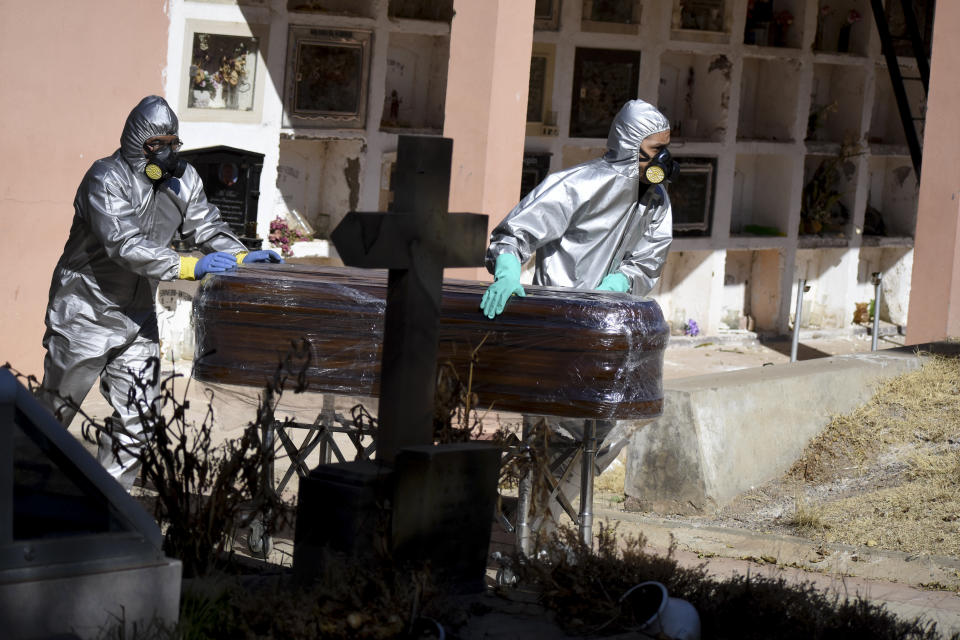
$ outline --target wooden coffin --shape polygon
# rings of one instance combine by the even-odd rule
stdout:
[[[468,379],[471,352],[480,344],[473,370],[472,389],[479,396],[480,408],[576,418],[641,418],[658,416],[662,409],[662,362],[669,331],[657,302],[622,294],[526,285],[526,297],[513,297],[502,314],[493,321],[480,314],[479,303],[488,283],[448,280],[444,282],[439,347],[439,363],[451,362],[462,382]],[[306,373],[310,391],[373,397],[377,396],[387,275],[386,271],[281,264],[244,266],[236,271],[204,278],[194,302],[196,358],[194,376],[202,380],[263,387],[296,341],[308,340],[311,357]]]

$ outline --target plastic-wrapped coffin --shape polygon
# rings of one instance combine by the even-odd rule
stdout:
[[[657,302],[623,294],[526,285],[527,297],[513,297],[502,314],[494,321],[483,316],[478,307],[487,283],[447,280],[443,287],[438,363],[451,363],[464,386],[470,375],[471,354],[476,350],[471,389],[479,396],[479,408],[576,418],[646,418],[659,416],[662,409],[662,362],[669,331]],[[310,358],[305,372],[310,391],[373,397],[377,395],[387,278],[386,271],[287,265],[244,266],[235,271],[204,278],[194,302],[197,359],[194,374],[200,380],[255,386],[263,386],[295,343],[309,342]]]

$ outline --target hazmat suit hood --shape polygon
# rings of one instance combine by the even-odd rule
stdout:
[[[144,156],[143,145],[146,140],[155,136],[178,135],[178,119],[174,112],[163,97],[152,95],[145,98],[132,110],[127,118],[121,137],[120,152],[124,159],[137,175],[142,175],[148,159]]]
[[[608,150],[603,159],[614,165],[620,174],[633,178],[639,176],[640,147],[643,140],[650,135],[670,130],[670,124],[666,117],[651,104],[639,99],[627,102],[617,114],[611,126],[607,143]]]

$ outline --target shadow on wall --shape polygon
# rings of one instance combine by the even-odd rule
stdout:
[[[714,251],[676,251],[668,254],[659,282],[650,295],[658,302],[674,334],[682,333],[686,324],[692,319],[701,330],[710,330],[708,323],[709,301],[709,292],[714,272],[711,259]]]
[[[333,126],[331,112],[350,111],[350,105],[362,104],[360,119],[367,116],[367,91],[353,95],[348,88],[331,89],[335,84],[327,77],[321,77],[325,68],[335,68],[354,79],[351,71],[367,69],[368,59],[359,63],[348,54],[358,49],[345,45],[336,47],[336,40],[349,32],[317,28],[298,27],[303,33],[286,26],[281,32],[269,29],[273,20],[264,0],[250,0],[237,6],[244,20],[258,37],[254,39],[243,38],[243,46],[260,54],[259,60],[254,56],[244,56],[247,68],[256,61],[265,66],[267,73],[255,75],[265,86],[254,90],[261,95],[274,91],[284,104],[283,126]],[[357,208],[360,195],[361,158],[364,150],[363,141],[358,139],[316,140],[280,138],[276,198],[260,216],[281,217],[291,230],[301,232],[303,237],[325,239],[347,211]],[[327,15],[357,15],[354,5],[367,7],[369,3],[353,3],[346,0],[287,0],[288,9]],[[304,63],[315,72],[308,76],[293,78],[288,71],[287,57],[291,55],[291,40],[300,37],[328,38],[327,45],[295,49],[294,56],[314,56]],[[190,83],[216,81],[228,76],[213,62],[210,71],[221,73],[190,74]],[[191,32],[194,42],[186,44],[195,50],[209,50],[212,35]],[[298,109],[291,111],[289,95],[297,95]],[[363,74],[355,76],[357,86],[367,86]],[[242,80],[251,74],[242,66],[237,70]],[[359,43],[369,59],[369,40]],[[356,126],[355,122],[343,125],[339,115],[335,122],[345,126]],[[241,38],[225,39],[228,45]],[[322,60],[320,51],[330,54]]]
[[[846,296],[850,283],[846,282],[847,274],[842,268],[842,261],[847,252],[846,248],[820,249],[802,249],[797,251],[793,281],[792,300],[796,298],[796,287],[798,279],[804,278],[811,290],[804,294],[803,313],[801,327],[809,326],[839,328],[848,326],[852,318],[853,309],[846,309]],[[796,304],[791,301],[791,314]]]
[[[907,323],[911,285],[913,258],[913,250],[908,247],[864,247],[861,251],[858,265],[856,299],[861,302],[868,302],[874,298],[875,292],[872,277],[873,272],[882,274],[881,291],[880,319],[904,327]]]

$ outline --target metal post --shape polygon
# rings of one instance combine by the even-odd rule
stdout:
[[[533,483],[533,475],[538,471],[531,466],[528,466],[519,481],[516,517],[516,540],[521,556],[529,556],[533,550],[533,534],[530,519]],[[523,420],[522,431],[522,446],[529,446],[530,438],[534,431],[533,426],[529,418],[525,416]]]
[[[797,361],[797,355],[802,314],[803,294],[807,288],[805,279],[798,279],[798,286],[795,310],[794,325],[791,349],[790,363]]]
[[[882,272],[874,272],[872,275],[872,282],[875,288],[874,307],[871,350],[875,352],[878,348],[879,322],[881,291]]]
[[[326,429],[330,439],[329,443],[325,437],[320,443],[319,458],[321,464],[330,464],[332,460],[333,427],[335,426],[336,422],[335,400],[333,394],[324,394],[322,398],[321,421],[320,429]]]
[[[592,528],[593,512],[592,508],[594,488],[594,469],[597,450],[596,441],[596,420],[586,420],[583,447],[583,455],[581,461],[581,486],[579,524],[579,531],[582,543],[592,548]]]

